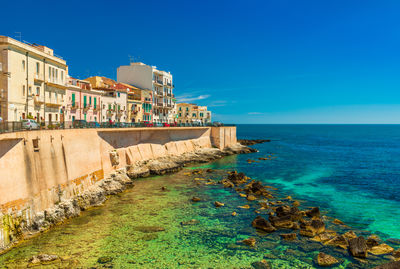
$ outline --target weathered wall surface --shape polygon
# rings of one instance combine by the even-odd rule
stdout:
[[[81,193],[115,169],[120,168],[140,160],[150,159],[170,155],[176,155],[202,148],[217,147],[221,149],[236,143],[236,127],[190,127],[188,128],[151,128],[107,129],[55,130],[20,132],[0,135],[0,248],[6,247],[10,240],[9,231],[16,221],[25,221],[28,226],[35,214],[53,206],[64,199],[68,199]],[[110,157],[110,151],[117,151],[119,156],[119,164],[113,166]]]

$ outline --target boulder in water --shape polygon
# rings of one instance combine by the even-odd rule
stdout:
[[[325,252],[320,252],[317,257],[317,261],[318,265],[324,267],[329,267],[338,264],[339,262],[336,258],[330,255],[323,253]]]
[[[254,247],[256,243],[256,239],[254,238],[247,238],[249,239],[245,239],[241,242],[249,246]]]
[[[390,262],[376,267],[373,269],[399,269],[400,267],[400,261],[392,261],[394,262]]]
[[[252,222],[252,226],[257,229],[259,229],[266,232],[272,232],[276,231],[276,228],[274,226],[273,227],[269,221],[260,216],[257,216]]]
[[[224,203],[223,203],[216,201],[214,203],[215,207],[220,207],[224,206]]]
[[[191,200],[194,202],[198,202],[201,201],[201,198],[194,196],[194,198],[193,196]]]
[[[289,233],[287,234],[280,234],[280,235],[283,239],[288,241],[292,241],[297,239],[297,234],[295,233]]]
[[[349,240],[349,250],[352,256],[360,258],[367,258],[368,254],[367,248],[366,241],[363,236],[358,236],[360,237],[354,238]]]
[[[312,208],[312,209],[305,212],[307,216],[311,218],[315,217],[319,217],[320,216],[320,212],[319,207],[316,207]]]
[[[391,253],[395,250],[393,248],[388,245],[383,243],[383,244],[376,245],[370,248],[368,251],[374,255],[382,255]]]
[[[270,265],[269,264],[266,260],[262,260],[260,261],[254,262],[251,264],[254,269],[271,269]]]

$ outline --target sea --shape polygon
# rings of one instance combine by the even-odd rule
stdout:
[[[229,156],[211,163],[191,165],[176,174],[153,177],[137,180],[134,187],[120,194],[110,197],[104,205],[84,212],[80,217],[69,220],[40,235],[25,241],[0,257],[0,268],[26,268],[31,257],[42,253],[59,255],[60,259],[41,268],[261,268],[257,262],[264,260],[273,268],[319,268],[315,258],[319,252],[330,254],[340,261],[332,268],[373,268],[390,260],[390,255],[374,256],[366,261],[352,258],[346,250],[331,247],[300,237],[293,242],[283,240],[279,234],[293,231],[280,231],[268,234],[257,232],[251,225],[251,221],[260,214],[258,201],[249,202],[233,189],[221,187],[217,182],[227,176],[227,172],[234,171],[242,172],[252,179],[260,181],[271,189],[276,198],[282,200],[299,201],[302,211],[318,205],[325,220],[340,219],[345,226],[327,225],[327,229],[342,233],[350,230],[366,237],[373,234],[394,248],[400,248],[400,243],[390,239],[400,238],[400,125],[237,125],[237,137],[244,139],[270,139],[270,142],[254,145],[258,153]],[[256,245],[252,247],[241,243],[246,238],[256,238]],[[225,203],[223,207],[215,208],[214,201]],[[200,202],[194,203],[190,200],[194,196],[201,198]],[[204,170],[201,174],[192,174],[198,169]],[[250,209],[238,208],[244,205],[250,205]],[[213,172],[203,172],[211,168]]]

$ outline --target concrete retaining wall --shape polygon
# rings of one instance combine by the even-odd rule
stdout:
[[[35,214],[53,206],[63,199],[68,199],[84,191],[96,182],[102,179],[113,170],[133,163],[140,160],[149,159],[170,155],[176,155],[202,148],[215,147],[222,149],[236,143],[236,127],[189,127],[187,128],[142,128],[110,129],[54,130],[20,132],[0,135],[0,248],[4,248],[9,242],[7,231],[12,220],[26,221],[27,226]],[[110,157],[111,150],[119,153],[119,164],[113,166]]]

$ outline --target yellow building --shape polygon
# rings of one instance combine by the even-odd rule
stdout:
[[[0,116],[6,121],[19,121],[26,118],[31,118],[40,122],[44,121],[54,123],[63,122],[64,101],[66,90],[66,79],[68,75],[68,68],[64,59],[54,55],[53,50],[47,47],[34,44],[24,43],[5,36],[0,36]]]
[[[211,123],[211,111],[207,111],[207,106],[199,106],[195,104],[183,103],[177,103],[177,120],[178,124],[185,124],[204,125],[210,123]]]

